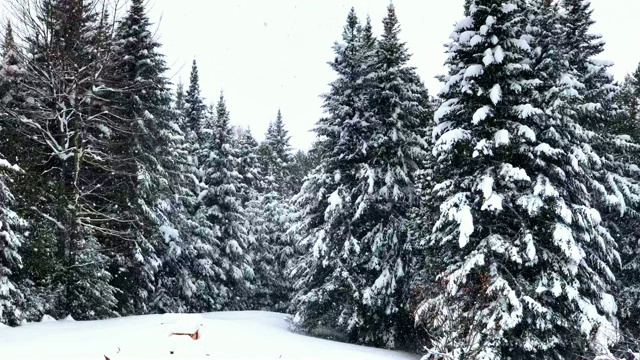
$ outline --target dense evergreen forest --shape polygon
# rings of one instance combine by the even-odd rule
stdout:
[[[234,127],[222,92],[211,107],[200,91],[198,64],[194,60],[188,86],[172,83],[143,0],[132,0],[118,17],[110,0],[26,0],[13,3],[3,39],[0,85],[0,323],[16,326],[48,316],[86,320],[154,313],[268,310],[291,314],[291,327],[312,335],[376,346],[417,351],[429,359],[625,359],[640,348],[640,234],[638,218],[640,195],[640,69],[618,84],[607,71],[611,64],[597,59],[606,43],[590,31],[592,10],[587,0],[468,0],[446,46],[448,74],[442,76],[443,91],[430,95],[413,67],[393,5],[389,5],[380,36],[352,8],[330,60],[335,77],[323,99],[325,116],[315,123],[316,140],[309,152],[293,151],[282,112],[275,111],[264,141],[259,143],[248,129]]]

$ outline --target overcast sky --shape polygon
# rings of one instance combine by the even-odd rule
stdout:
[[[149,0],[150,15],[158,25],[158,36],[170,66],[173,81],[183,80],[187,86],[191,62],[195,56],[199,65],[201,88],[208,101],[216,100],[223,88],[233,123],[250,127],[257,138],[261,140],[269,122],[274,119],[280,107],[295,148],[307,149],[314,137],[309,131],[322,113],[320,95],[328,89],[327,84],[336,77],[326,62],[333,60],[332,44],[339,39],[349,9],[353,6],[362,20],[369,14],[374,25],[374,30],[379,34],[389,0],[326,0],[310,1],[288,0]],[[413,56],[410,64],[416,67],[433,95],[440,90],[440,84],[433,77],[446,71],[443,67],[445,57],[443,44],[447,42],[454,23],[462,17],[462,0],[394,0],[402,30],[401,37],[407,44]],[[640,48],[630,25],[637,23],[636,15],[640,13],[640,0],[592,0],[596,23],[592,32],[603,34],[607,44],[603,58],[616,62],[612,71],[617,79],[623,79],[626,73],[633,71],[640,60]]]

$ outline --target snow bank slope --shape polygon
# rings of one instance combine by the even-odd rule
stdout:
[[[92,359],[103,360],[103,353],[112,356],[113,360],[128,359],[309,359],[416,360],[417,356],[396,352],[346,344],[304,336],[289,332],[283,314],[264,312],[225,312],[203,314],[202,340],[195,341],[182,337],[180,346],[189,346],[194,354],[188,355],[177,352],[173,356],[167,351],[171,341],[167,336],[167,329],[160,326],[163,316],[155,315],[86,322],[62,321],[30,324],[17,328],[0,328],[0,359],[5,360],[41,359],[46,360]],[[202,346],[206,346],[209,357],[204,357]],[[120,354],[116,354],[120,347]]]

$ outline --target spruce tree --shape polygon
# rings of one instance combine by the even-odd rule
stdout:
[[[12,209],[16,201],[9,187],[13,180],[13,175],[21,171],[17,165],[13,165],[0,155],[0,249],[4,249],[0,253],[0,323],[10,325],[18,325],[23,317],[21,311],[25,300],[22,292],[15,282],[15,273],[22,265],[22,260],[20,254],[20,248],[24,240],[19,230],[24,226],[24,222]],[[2,54],[2,66],[0,74],[0,97],[5,106],[12,102],[15,95],[15,89],[14,77],[20,73],[19,60],[16,53],[17,49],[13,36],[11,24],[9,22],[3,43]],[[11,140],[17,140],[18,134],[10,127],[16,123],[9,120],[10,115],[6,113],[0,113],[0,133],[4,139],[1,145],[2,151],[17,154],[16,143]]]
[[[170,222],[161,227],[167,249],[158,278],[157,293],[154,300],[154,306],[162,311],[194,311],[199,312],[221,310],[229,291],[219,284],[222,272],[216,262],[219,257],[219,247],[215,225],[202,216],[203,212],[201,201],[208,191],[205,182],[206,167],[203,162],[209,157],[204,146],[213,136],[213,119],[210,118],[200,90],[197,63],[193,61],[188,92],[184,93],[179,83],[173,106],[173,121],[169,123],[170,133],[169,149],[175,166],[170,170],[172,180],[170,184],[175,201],[175,210]]]
[[[640,338],[640,326],[636,320],[640,314],[640,282],[637,275],[640,268],[638,239],[640,234],[636,225],[639,217],[637,202],[630,201],[621,196],[623,201],[614,201],[618,204],[623,204],[624,208],[613,207],[612,214],[608,216],[616,227],[618,237],[622,263],[621,269],[615,273],[618,281],[619,296],[617,297],[619,309],[620,326],[624,339],[621,343],[626,344],[630,341]],[[630,176],[637,176],[640,157],[640,131],[640,114],[638,113],[640,101],[640,69],[628,75],[615,98],[616,105],[620,110],[609,129],[614,134],[618,134],[618,143],[627,144],[631,143],[636,146],[623,148],[622,151],[611,152],[610,157],[622,162],[628,170],[626,174]],[[627,194],[629,188],[619,187],[620,193]],[[620,350],[629,350],[624,347]],[[626,219],[621,219],[622,215]]]
[[[409,58],[406,48],[398,39],[399,28],[394,9],[391,5],[384,21],[385,31],[380,41],[374,42],[369,21],[364,27],[360,26],[353,10],[349,15],[343,36],[344,44],[336,44],[337,59],[332,65],[340,76],[332,85],[332,91],[325,96],[325,107],[331,116],[318,124],[317,132],[324,137],[321,165],[309,176],[298,198],[301,222],[298,226],[311,248],[296,272],[301,275],[295,300],[297,308],[296,322],[311,332],[324,326],[344,334],[352,341],[390,347],[406,346],[405,337],[411,324],[409,309],[404,307],[405,266],[409,261],[406,251],[408,217],[415,198],[413,173],[424,154],[424,143],[418,133],[428,114],[425,105],[428,97],[413,68],[406,65]]]
[[[180,114],[184,115],[184,111],[186,107],[185,99],[184,86],[182,82],[183,81],[179,81],[176,88],[176,92],[173,106],[174,110]]]
[[[192,65],[189,87],[185,96],[184,95],[185,109],[185,118],[186,126],[193,131],[195,131],[200,128],[205,117],[206,107],[203,101],[199,84],[199,73],[196,60],[194,58]]]
[[[288,196],[293,195],[295,190],[291,173],[292,160],[291,147],[289,143],[290,139],[288,132],[285,128],[281,112],[279,109],[277,115],[275,122],[270,122],[265,138],[263,153],[263,158],[266,163],[265,168],[265,174],[272,179],[274,188],[282,194]]]
[[[289,199],[282,195],[274,185],[273,178],[263,176],[263,169],[259,161],[258,154],[261,149],[248,128],[240,133],[238,141],[238,154],[239,166],[238,171],[242,178],[242,202],[246,215],[246,225],[248,237],[248,248],[251,258],[252,266],[255,277],[252,291],[251,308],[256,309],[276,311],[286,311],[291,298],[291,283],[287,273],[293,259],[294,253],[292,239],[286,232],[291,225],[291,219],[293,212]]]
[[[269,236],[269,230],[270,224],[265,215],[264,200],[264,194],[254,191],[244,206],[247,221],[246,225],[247,231],[247,244],[252,263],[252,267],[254,275],[253,284],[254,286],[250,293],[249,306],[252,310],[258,310],[267,311],[274,310],[274,302],[272,298],[272,289],[271,284],[276,278],[276,271],[275,258],[271,246]]]
[[[237,150],[233,145],[233,134],[224,98],[222,94],[216,106],[216,119],[208,119],[202,131],[202,145],[198,154],[202,161],[201,170],[205,187],[198,197],[198,207],[194,220],[210,230],[202,239],[207,258],[201,261],[202,271],[206,271],[209,280],[201,284],[200,295],[205,296],[204,306],[213,309],[242,310],[248,306],[246,297],[250,294],[253,272],[249,253],[245,213],[242,202],[241,188],[242,178],[238,171],[239,163]]]
[[[161,265],[157,274],[154,296],[152,300],[152,309],[163,313],[170,312],[188,312],[195,308],[193,304],[193,299],[196,288],[196,274],[194,270],[199,252],[197,248],[198,242],[197,232],[199,225],[193,219],[200,184],[197,175],[197,169],[193,161],[197,144],[189,141],[199,129],[191,130],[187,125],[185,119],[185,107],[183,86],[179,82],[176,92],[171,113],[172,120],[169,124],[169,139],[168,150],[172,157],[174,165],[168,169],[171,180],[169,184],[173,198],[170,203],[173,207],[169,220],[160,227],[166,249],[161,259]]]
[[[23,53],[15,41],[11,23],[8,23],[2,45],[2,59],[0,79],[0,100],[2,107],[6,110],[2,116],[3,123],[2,130],[4,140],[0,145],[0,152],[10,163],[24,161],[29,158],[25,153],[24,149],[28,147],[29,140],[25,138],[24,134],[20,132],[21,125],[15,112],[25,100],[24,93],[19,87],[19,82],[23,79],[26,74],[23,62]]]
[[[594,23],[591,6],[588,1],[564,0],[558,6],[562,11],[557,11],[562,34],[558,38],[570,68],[576,74],[576,79],[580,85],[576,90],[579,98],[571,104],[575,112],[575,118],[589,133],[586,141],[592,149],[603,156],[602,162],[594,166],[598,171],[598,179],[605,187],[594,190],[600,195],[595,204],[601,215],[604,223],[619,244],[622,257],[622,270],[614,269],[620,291],[619,301],[621,326],[626,336],[638,337],[638,328],[635,319],[637,314],[637,291],[638,283],[635,275],[638,231],[635,224],[640,216],[640,184],[638,180],[638,166],[640,146],[637,121],[633,118],[636,112],[632,96],[628,105],[616,103],[614,95],[618,89],[608,69],[612,64],[599,59],[605,44],[600,35],[592,33],[590,28]],[[628,89],[634,86],[634,75],[627,79],[629,85],[619,93],[618,97],[634,93]]]
[[[242,197],[242,204],[245,204],[257,195],[253,194],[262,191],[265,187],[260,161],[258,156],[259,144],[253,136],[250,129],[241,130],[235,145],[238,153],[238,172],[242,179],[242,185],[241,189]]]
[[[623,338],[620,350],[625,351],[628,343],[640,338],[640,326],[636,320],[640,314],[640,282],[637,275],[640,268],[640,247],[638,243],[640,233],[636,225],[640,217],[638,211],[637,205],[632,202],[624,201],[624,212],[622,213],[619,208],[613,207],[613,216],[608,216],[615,227],[621,255],[622,267],[615,272],[619,291],[617,299],[619,310],[620,328]],[[639,99],[637,95],[638,89],[634,72],[633,77],[628,76],[617,99],[617,103],[623,111],[616,119],[614,132],[622,134],[632,140],[634,144],[640,144],[640,125],[637,112]],[[626,151],[623,158],[618,154],[614,155],[627,164],[632,168],[637,165],[640,158],[640,149],[637,145]],[[637,168],[628,173],[632,176],[637,176]],[[614,202],[620,204],[620,200]]]
[[[204,188],[202,181],[203,177],[200,161],[201,149],[201,144],[203,140],[202,128],[206,126],[205,122],[207,119],[206,106],[200,90],[198,68],[195,59],[192,65],[189,87],[184,97],[184,114],[181,120],[182,124],[182,131],[185,137],[184,146],[184,150],[187,156],[186,172],[187,182],[187,190],[183,195],[183,202],[186,209],[193,215],[197,204],[197,198]],[[179,103],[176,105],[183,105]]]
[[[11,164],[5,159],[0,157],[0,246],[1,250],[0,255],[0,324],[18,326],[23,318],[22,311],[25,307],[26,298],[15,281],[17,271],[22,267],[22,259],[20,253],[20,248],[24,240],[24,236],[21,232],[26,226],[25,221],[11,208],[15,203],[15,199],[9,187],[11,183],[11,174],[21,171],[19,167]]]
[[[294,294],[292,282],[289,275],[290,270],[295,266],[295,244],[293,234],[289,233],[295,219],[295,209],[289,198],[284,195],[275,192],[271,192],[264,195],[263,200],[263,205],[264,217],[267,221],[267,238],[270,246],[270,252],[273,257],[275,265],[275,276],[269,280],[269,286],[273,311],[282,312],[287,312],[291,311],[291,300]]]
[[[155,278],[163,251],[163,245],[160,227],[172,227],[169,212],[175,209],[171,198],[170,181],[167,169],[173,168],[172,155],[169,151],[170,131],[169,117],[170,97],[168,89],[168,81],[164,75],[167,69],[163,57],[159,52],[160,44],[155,41],[151,32],[151,22],[146,14],[143,0],[133,0],[129,11],[120,23],[116,36],[117,56],[119,60],[117,79],[120,87],[124,89],[124,96],[120,99],[122,116],[130,122],[130,133],[134,135],[129,138],[127,152],[131,154],[131,182],[135,185],[127,195],[130,200],[133,223],[130,231],[134,240],[125,250],[124,263],[115,265],[126,270],[118,273],[114,280],[122,292],[119,297],[122,313],[146,313],[150,294],[154,292]]]
[[[261,164],[258,156],[259,144],[253,136],[250,129],[237,129],[237,137],[233,143],[238,158],[237,170],[240,177],[239,188],[236,189],[245,213],[245,221],[247,253],[251,260],[254,276],[253,285],[247,307],[252,309],[267,310],[272,309],[270,297],[270,290],[266,284],[276,275],[273,271],[273,263],[268,244],[267,231],[268,223],[264,216],[263,199],[262,193],[267,187],[267,183],[263,177]]]
[[[319,120],[314,130],[318,137],[320,164],[307,178],[295,200],[299,219],[291,230],[301,238],[297,246],[305,251],[290,274],[296,279],[293,303],[296,312],[294,323],[313,334],[321,334],[320,323],[334,331],[348,331],[356,327],[358,321],[357,317],[351,322],[341,317],[342,309],[347,305],[332,292],[315,288],[315,284],[345,293],[352,298],[358,288],[349,278],[350,274],[341,261],[341,249],[336,243],[343,238],[342,220],[333,215],[333,208],[339,205],[338,201],[330,202],[329,196],[337,191],[339,185],[334,174],[340,170],[338,145],[340,141],[340,133],[343,123],[354,117],[354,106],[362,90],[355,91],[357,80],[363,76],[361,70],[363,63],[361,59],[362,49],[359,41],[361,28],[355,11],[352,7],[343,30],[341,43],[336,42],[333,47],[336,57],[331,66],[338,74],[338,79],[332,83],[332,90],[326,97],[331,96],[337,100],[330,103],[334,108],[331,115]],[[324,269],[327,275],[335,274],[338,281],[332,285],[320,271]],[[352,336],[351,341],[357,341],[356,336]],[[338,276],[344,275],[343,282]],[[345,109],[341,113],[337,109]]]
[[[594,205],[601,194],[594,189],[604,186],[597,181],[598,174],[592,167],[603,159],[585,144],[587,131],[574,119],[571,107],[576,100],[577,74],[570,69],[555,39],[558,23],[542,2],[475,0],[470,7],[470,15],[457,23],[449,49],[449,71],[442,94],[444,102],[437,111],[433,153],[436,159],[432,197],[439,207],[429,244],[431,274],[436,277],[427,286],[426,299],[417,313],[417,320],[429,331],[431,353],[445,353],[454,358],[485,359],[564,359],[587,353],[588,348],[606,354],[616,308],[612,292],[612,269],[617,257],[616,245]]]
[[[295,248],[292,236],[287,233],[292,224],[294,210],[287,199],[275,191],[269,191],[265,193],[257,193],[255,197],[245,205],[248,222],[248,227],[253,268],[255,275],[255,288],[252,302],[253,308],[257,309],[284,312],[289,310],[292,292],[292,286],[288,273],[295,261]]]
[[[365,301],[371,301],[370,306],[378,313],[380,324],[372,323],[374,327],[382,327],[392,319],[396,322],[396,327],[391,329],[394,333],[384,340],[387,346],[404,345],[408,338],[403,335],[410,331],[410,309],[406,307],[407,267],[413,260],[408,251],[413,244],[408,243],[408,219],[410,211],[416,203],[415,173],[425,157],[425,142],[421,134],[430,114],[428,95],[414,68],[407,65],[410,56],[406,47],[399,39],[399,25],[393,5],[388,8],[387,18],[383,19],[384,31],[378,43],[373,62],[374,73],[368,77],[366,98],[368,111],[364,117],[370,125],[368,158],[359,172],[359,187],[350,198],[357,198],[354,205],[357,209],[356,216],[362,219],[362,244],[371,249],[371,254],[363,255],[361,262],[370,261],[367,270],[380,274],[376,280],[370,279],[370,287],[365,290]],[[385,278],[385,274],[393,275]]]

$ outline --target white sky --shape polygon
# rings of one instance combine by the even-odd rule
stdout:
[[[322,113],[320,95],[328,89],[327,84],[336,77],[326,62],[333,60],[332,44],[340,37],[349,10],[353,5],[361,19],[371,16],[375,31],[379,33],[389,0],[149,0],[151,18],[158,26],[158,36],[170,66],[173,83],[181,79],[187,86],[191,61],[194,57],[198,60],[202,92],[210,102],[218,98],[220,90],[224,90],[233,123],[250,127],[257,139],[261,140],[270,120],[274,120],[280,107],[295,148],[307,149],[315,136],[310,130]],[[434,76],[445,72],[443,65],[445,58],[443,44],[447,42],[454,23],[462,17],[462,0],[394,0],[402,30],[401,37],[414,55],[411,60],[433,95],[441,88]],[[612,60],[616,64],[611,70],[619,81],[634,69],[640,60],[640,47],[636,45],[635,33],[640,4],[639,0],[592,0],[596,23],[592,32],[603,34],[607,45],[603,59]]]

